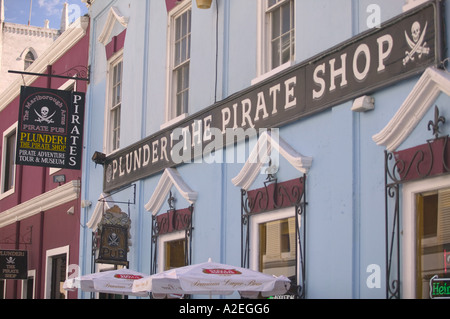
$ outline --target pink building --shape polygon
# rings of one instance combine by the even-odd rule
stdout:
[[[23,165],[17,165],[15,160],[16,140],[19,136],[18,121],[21,86],[80,92],[86,92],[88,75],[89,17],[81,17],[59,36],[49,49],[28,67],[25,74],[17,74],[16,79],[0,96],[0,234],[0,274],[0,299],[24,299],[28,298],[43,299],[76,298],[76,293],[68,293],[61,287],[67,276],[76,274],[79,256],[80,209],[81,170]],[[14,271],[8,272],[20,258],[14,255],[15,251],[26,252],[27,258],[26,279],[14,279]],[[3,265],[1,258],[6,259],[8,265]],[[51,74],[52,76],[44,76],[40,74]],[[11,256],[5,258],[5,252]]]

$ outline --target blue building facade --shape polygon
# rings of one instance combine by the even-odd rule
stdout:
[[[352,0],[330,1],[267,0],[243,1],[213,0],[209,9],[200,9],[195,1],[144,1],[96,0],[90,2],[91,30],[90,62],[91,70],[85,118],[84,165],[81,190],[82,208],[79,271],[84,274],[123,265],[143,273],[155,273],[170,268],[211,260],[289,277],[292,281],[291,296],[306,298],[419,298],[429,296],[428,283],[434,275],[445,277],[450,231],[444,226],[449,214],[445,209],[445,195],[450,186],[447,165],[447,136],[450,128],[438,118],[449,116],[450,76],[446,68],[448,60],[444,22],[450,15],[444,1],[414,1],[396,0],[358,1]],[[108,213],[125,218],[126,245],[119,251],[107,248],[103,238]],[[402,169],[410,166],[418,173],[412,176]],[[90,298],[90,294],[80,292],[80,298]],[[435,170],[438,157],[442,168]]]

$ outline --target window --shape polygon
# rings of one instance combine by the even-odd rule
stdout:
[[[34,299],[35,283],[35,277],[36,271],[34,270],[29,270],[28,272],[28,276],[26,280],[22,280],[22,299]]]
[[[295,0],[260,0],[258,7],[259,14],[258,41],[258,77],[265,75],[264,77],[255,79],[252,83],[256,83],[278,71],[290,66],[295,59]]]
[[[6,281],[4,280],[0,280],[0,300],[3,299],[5,299],[5,293],[6,285]]]
[[[33,53],[30,50],[26,55],[24,59],[24,70],[25,70],[35,61],[35,57]]]
[[[268,0],[266,14],[270,23],[270,30],[268,30],[270,37],[270,69],[274,69],[294,59],[295,37],[294,0]]]
[[[437,274],[439,278],[450,277],[450,188],[424,193],[416,194],[417,244],[417,271],[416,290],[417,298],[429,298],[429,287],[430,279]]]
[[[3,135],[2,160],[2,167],[1,190],[0,195],[8,195],[14,191],[15,165],[15,159],[16,137],[16,124],[15,124],[5,131]]]
[[[440,278],[450,278],[450,180],[447,175],[404,184],[402,193],[403,197],[403,254],[403,285],[402,298],[430,298],[429,289],[430,280],[435,274]]]
[[[64,281],[66,280],[68,264],[69,246],[65,246],[46,251],[45,284],[45,299],[65,299],[67,296],[67,291],[63,287]]]
[[[185,231],[176,231],[171,233],[165,234],[160,236],[158,240],[159,251],[158,256],[158,268],[157,272],[163,271],[175,268],[186,266],[186,246]]]
[[[267,213],[257,214],[250,218],[252,235],[251,240],[251,261],[250,268],[261,272],[278,276],[283,275],[289,278],[292,282],[297,283],[296,269],[297,265],[297,256],[296,254],[297,248],[295,219],[294,214],[294,208],[286,208]]]
[[[181,240],[176,240],[165,242],[165,270],[186,266],[185,261],[185,253],[186,239],[179,239]]]
[[[50,299],[65,299],[65,292],[63,288],[63,285],[66,278],[66,254],[55,256],[51,257],[51,282]]]
[[[258,255],[259,263],[259,271],[279,276],[282,275],[289,277],[295,276],[295,262],[296,258],[295,253],[295,217],[261,223],[259,225],[259,251]]]
[[[171,120],[188,113],[189,91],[190,58],[191,36],[191,10],[189,1],[179,4],[179,8],[174,9],[170,18],[169,29],[170,60],[170,67],[168,95],[168,104],[167,121]]]
[[[109,153],[114,151],[120,148],[120,135],[121,113],[122,90],[123,68],[123,64],[122,55],[116,59],[110,64],[109,92],[109,102],[107,118],[108,118],[107,146],[107,152]]]

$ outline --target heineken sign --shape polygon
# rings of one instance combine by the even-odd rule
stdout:
[[[436,275],[431,278],[430,283],[430,298],[433,299],[450,299],[450,278],[440,278]]]
[[[214,158],[214,152],[245,138],[257,135],[262,130],[279,127],[297,120],[317,113],[339,104],[364,95],[408,77],[418,74],[430,65],[437,65],[441,57],[442,29],[440,18],[440,2],[431,1],[391,20],[376,28],[360,34],[336,46],[325,52],[231,96],[181,121],[107,157],[104,166],[104,191],[107,192],[182,163],[197,162],[222,161],[222,157]]]

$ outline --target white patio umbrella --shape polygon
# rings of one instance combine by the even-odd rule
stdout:
[[[100,272],[67,279],[64,283],[63,288],[69,291],[73,291],[77,289],[81,289],[88,292],[96,292],[113,294],[130,295],[144,297],[148,296],[148,292],[132,292],[133,281],[147,277],[148,275],[124,268],[122,269]]]
[[[226,295],[238,291],[244,298],[256,298],[260,292],[263,297],[284,294],[290,287],[290,280],[282,275],[278,277],[244,268],[212,262],[208,261],[209,262],[172,269],[134,281],[132,291],[135,292],[152,292],[155,298],[163,298],[169,295],[196,294],[205,295]]]

